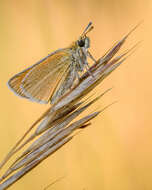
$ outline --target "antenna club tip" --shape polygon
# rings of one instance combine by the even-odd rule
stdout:
[[[85,35],[93,29],[92,22],[89,22],[89,23],[81,35],[82,36],[84,36]]]

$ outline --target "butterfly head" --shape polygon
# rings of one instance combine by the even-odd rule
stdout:
[[[87,49],[90,47],[90,40],[88,36],[87,38],[87,33],[91,31],[93,29],[92,22],[90,22],[81,35],[77,41],[77,45],[82,48],[83,46],[86,50]]]

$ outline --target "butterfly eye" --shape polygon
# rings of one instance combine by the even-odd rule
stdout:
[[[78,44],[80,47],[84,47],[85,45],[85,44],[84,40],[80,40],[79,39]]]

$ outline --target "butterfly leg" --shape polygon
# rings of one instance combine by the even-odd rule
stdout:
[[[77,69],[75,69],[76,76],[78,80],[79,82],[80,80],[80,76]]]
[[[90,71],[90,67],[87,61],[86,60],[85,65],[86,69],[90,76],[92,76],[94,79],[94,76],[92,72]]]
[[[83,57],[79,56],[81,57],[80,61],[83,66],[83,68],[84,66],[91,77],[92,75],[93,79],[94,77],[91,71],[90,72],[90,67],[87,60],[87,56],[91,58],[91,60],[92,58],[94,62],[95,61],[96,63],[96,61],[93,57],[90,52],[89,52],[85,49],[83,49],[81,50],[82,56]],[[80,56],[80,51],[79,54]]]
[[[81,65],[82,63],[91,77],[92,75],[93,79],[94,77],[91,71],[90,72],[90,67],[87,61],[86,57],[85,56],[83,60],[81,59],[80,58],[81,61]]]
[[[96,60],[95,59],[89,51],[87,51],[87,53],[88,57],[94,61],[96,64]]]

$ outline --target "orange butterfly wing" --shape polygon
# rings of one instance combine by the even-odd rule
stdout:
[[[71,54],[69,50],[67,49],[60,49],[62,50],[58,50],[51,54],[46,57],[39,62],[25,70],[11,78],[8,83],[11,89],[18,95],[40,103],[48,103],[48,102],[53,94],[53,93],[59,84],[61,80],[65,77],[71,63]]]

